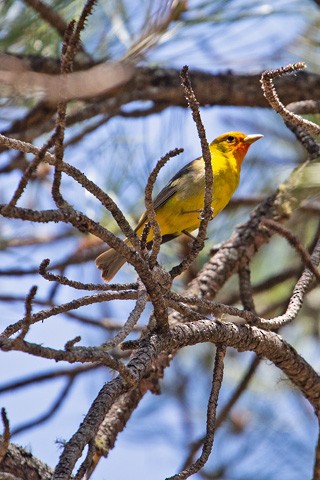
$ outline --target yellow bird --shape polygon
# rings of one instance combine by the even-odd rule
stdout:
[[[205,175],[205,166],[203,158],[199,157],[186,165],[178,172],[160,192],[153,201],[153,205],[160,228],[162,237],[162,243],[170,240],[184,233],[188,235],[200,226],[201,215],[204,205]],[[229,202],[231,197],[239,184],[242,162],[251,144],[264,136],[260,134],[247,135],[240,132],[228,132],[218,137],[209,145],[211,156],[212,168],[214,177],[212,203],[213,217],[217,216]],[[97,257],[96,262],[97,267],[102,271],[102,276],[106,283],[110,281],[125,262],[125,259],[112,248]],[[140,237],[147,221],[146,211],[141,217],[135,230]],[[151,228],[146,241],[151,242],[153,238],[153,232]],[[125,240],[128,245],[130,242]]]

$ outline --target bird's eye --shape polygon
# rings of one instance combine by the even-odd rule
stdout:
[[[233,136],[228,136],[227,138],[227,142],[230,143],[234,142],[235,141],[235,137]]]

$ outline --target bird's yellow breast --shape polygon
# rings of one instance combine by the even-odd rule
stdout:
[[[204,206],[205,174],[204,162],[202,158],[198,158],[192,162],[186,170],[186,173],[175,179],[170,186],[175,189],[175,193],[162,205],[156,209],[157,220],[160,226],[162,235],[177,235],[181,234],[183,230],[191,232],[199,227],[201,219],[200,216]],[[226,206],[238,185],[240,177],[240,173],[236,161],[232,156],[219,152],[218,156],[211,145],[212,164],[214,180],[213,181],[213,193],[211,206],[213,210],[213,217],[219,214],[222,209]],[[152,240],[152,233],[151,231],[148,240]]]

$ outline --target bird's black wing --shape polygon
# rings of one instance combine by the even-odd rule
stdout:
[[[154,200],[153,203],[154,210],[156,210],[163,206],[167,201],[170,198],[177,192],[177,187],[176,180],[187,174],[192,170],[192,165],[194,160],[189,163],[183,167],[173,176],[169,182],[159,193]],[[135,230],[138,230],[146,221],[146,211],[140,219],[138,224]]]
[[[153,202],[154,209],[156,210],[165,204],[167,200],[173,196],[177,191],[177,185],[176,181],[183,176],[189,174],[192,169],[193,160],[189,163],[180,169],[172,178],[169,182],[159,193],[156,197]]]

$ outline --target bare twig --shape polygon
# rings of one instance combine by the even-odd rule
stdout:
[[[180,75],[185,96],[192,113],[193,119],[196,125],[198,134],[200,140],[205,170],[204,208],[201,214],[201,220],[198,233],[196,239],[193,241],[190,253],[183,260],[180,264],[172,269],[170,273],[173,278],[180,274],[187,269],[199,253],[203,248],[208,224],[212,217],[212,209],[211,205],[213,193],[213,174],[210,149],[206,137],[206,133],[201,118],[199,108],[199,103],[196,98],[188,74],[188,68],[186,65],[182,70]]]
[[[320,134],[320,126],[303,118],[287,109],[280,101],[274,86],[273,81],[276,78],[302,70],[306,67],[305,62],[299,62],[294,64],[291,64],[285,67],[281,67],[275,70],[268,70],[263,73],[261,79],[262,88],[264,95],[274,110],[282,116],[285,121],[302,128],[312,135],[316,136]]]
[[[51,273],[47,271],[47,269],[50,263],[50,259],[44,259],[41,263],[39,267],[39,272],[47,281],[57,282],[62,285],[66,285],[76,289],[83,290],[92,291],[97,290],[101,291],[114,290],[118,291],[125,290],[136,290],[138,286],[137,283],[119,284],[90,284],[84,283],[77,281],[71,280],[64,276]]]
[[[72,311],[69,311],[64,313],[67,317],[78,322],[95,327],[101,328],[105,331],[112,331],[121,329],[123,325],[121,322],[117,322],[110,318],[103,318],[99,317],[96,321],[89,315],[88,316],[80,315]],[[0,301],[5,302],[25,302],[25,297],[16,295],[0,295]],[[50,299],[42,300],[36,299],[32,303],[42,306],[53,307],[58,305],[53,303]],[[134,329],[136,331],[141,331],[142,327],[135,326]],[[117,288],[114,290],[118,290]]]
[[[97,0],[87,0],[81,12],[79,19],[75,25],[74,33],[73,34],[68,45],[68,48],[66,52],[65,61],[68,64],[72,64],[75,56],[81,44],[80,39],[80,35],[84,28],[89,16],[92,14],[93,8]]]
[[[217,416],[216,421],[216,429],[218,429],[227,418],[230,412],[236,403],[242,395],[246,390],[256,371],[261,361],[258,356],[254,356],[254,357],[235,390],[226,404],[222,408]],[[187,468],[191,464],[196,453],[203,444],[205,440],[205,436],[204,435],[190,445],[190,450],[182,468],[183,470]]]
[[[170,151],[158,161],[156,165],[150,174],[147,183],[145,190],[145,203],[146,209],[147,219],[150,224],[153,231],[152,250],[149,260],[151,269],[155,265],[157,257],[159,252],[162,239],[160,227],[157,221],[156,216],[153,205],[152,199],[152,195],[154,184],[159,173],[161,169],[168,161],[171,158],[178,155],[183,152],[183,148],[177,148]]]
[[[32,312],[32,303],[35,297],[37,290],[37,286],[33,286],[30,290],[25,300],[25,316],[23,325],[19,334],[17,338],[20,340],[25,338],[29,330],[31,324]]]
[[[77,336],[72,339],[67,341],[65,344],[64,349],[67,351],[72,351],[75,345],[81,341],[81,336]]]
[[[41,345],[21,340],[0,337],[0,349],[5,352],[10,351],[18,351],[30,354],[36,357],[54,360],[57,362],[62,361],[70,363],[91,363],[100,364],[120,373],[125,380],[125,383],[132,384],[132,374],[122,362],[110,355],[101,348],[97,347],[74,347],[69,350],[59,350],[49,347],[45,347]]]
[[[212,449],[216,427],[216,412],[219,394],[223,377],[224,363],[224,359],[226,351],[226,347],[224,346],[218,345],[215,360],[215,365],[212,383],[212,388],[210,393],[207,411],[207,429],[202,451],[201,455],[194,463],[177,474],[171,477],[170,480],[184,480],[196,473],[204,466],[208,459]]]
[[[72,178],[100,201],[104,208],[108,209],[113,216],[122,231],[134,246],[137,250],[139,247],[139,240],[137,236],[126,219],[122,212],[114,201],[101,189],[86,177],[81,171],[65,162],[61,167],[62,171]],[[45,146],[41,149],[29,143],[20,141],[13,138],[9,138],[0,134],[0,144],[4,145],[10,148],[32,154],[37,155],[43,152],[43,160],[51,165],[55,165],[55,159],[53,155],[46,151]],[[110,232],[109,240],[105,240],[114,248],[118,248],[112,245],[111,237],[117,238]],[[118,242],[118,247],[122,248],[121,254],[125,255],[124,251],[125,245],[122,249],[123,242]]]
[[[83,306],[114,300],[125,299],[137,299],[137,292],[131,291],[125,291],[123,292],[105,292],[82,297],[71,301],[64,304],[58,305],[48,309],[42,310],[30,316],[29,319],[30,325],[59,314],[67,312],[71,310],[77,309]],[[1,333],[0,337],[10,337],[24,327],[25,317],[15,323],[10,325]]]
[[[141,282],[137,291],[137,299],[136,304],[134,308],[130,314],[127,320],[123,326],[114,338],[103,343],[101,346],[106,351],[116,347],[118,345],[132,332],[134,327],[138,321],[146,305],[148,298],[147,292]]]

